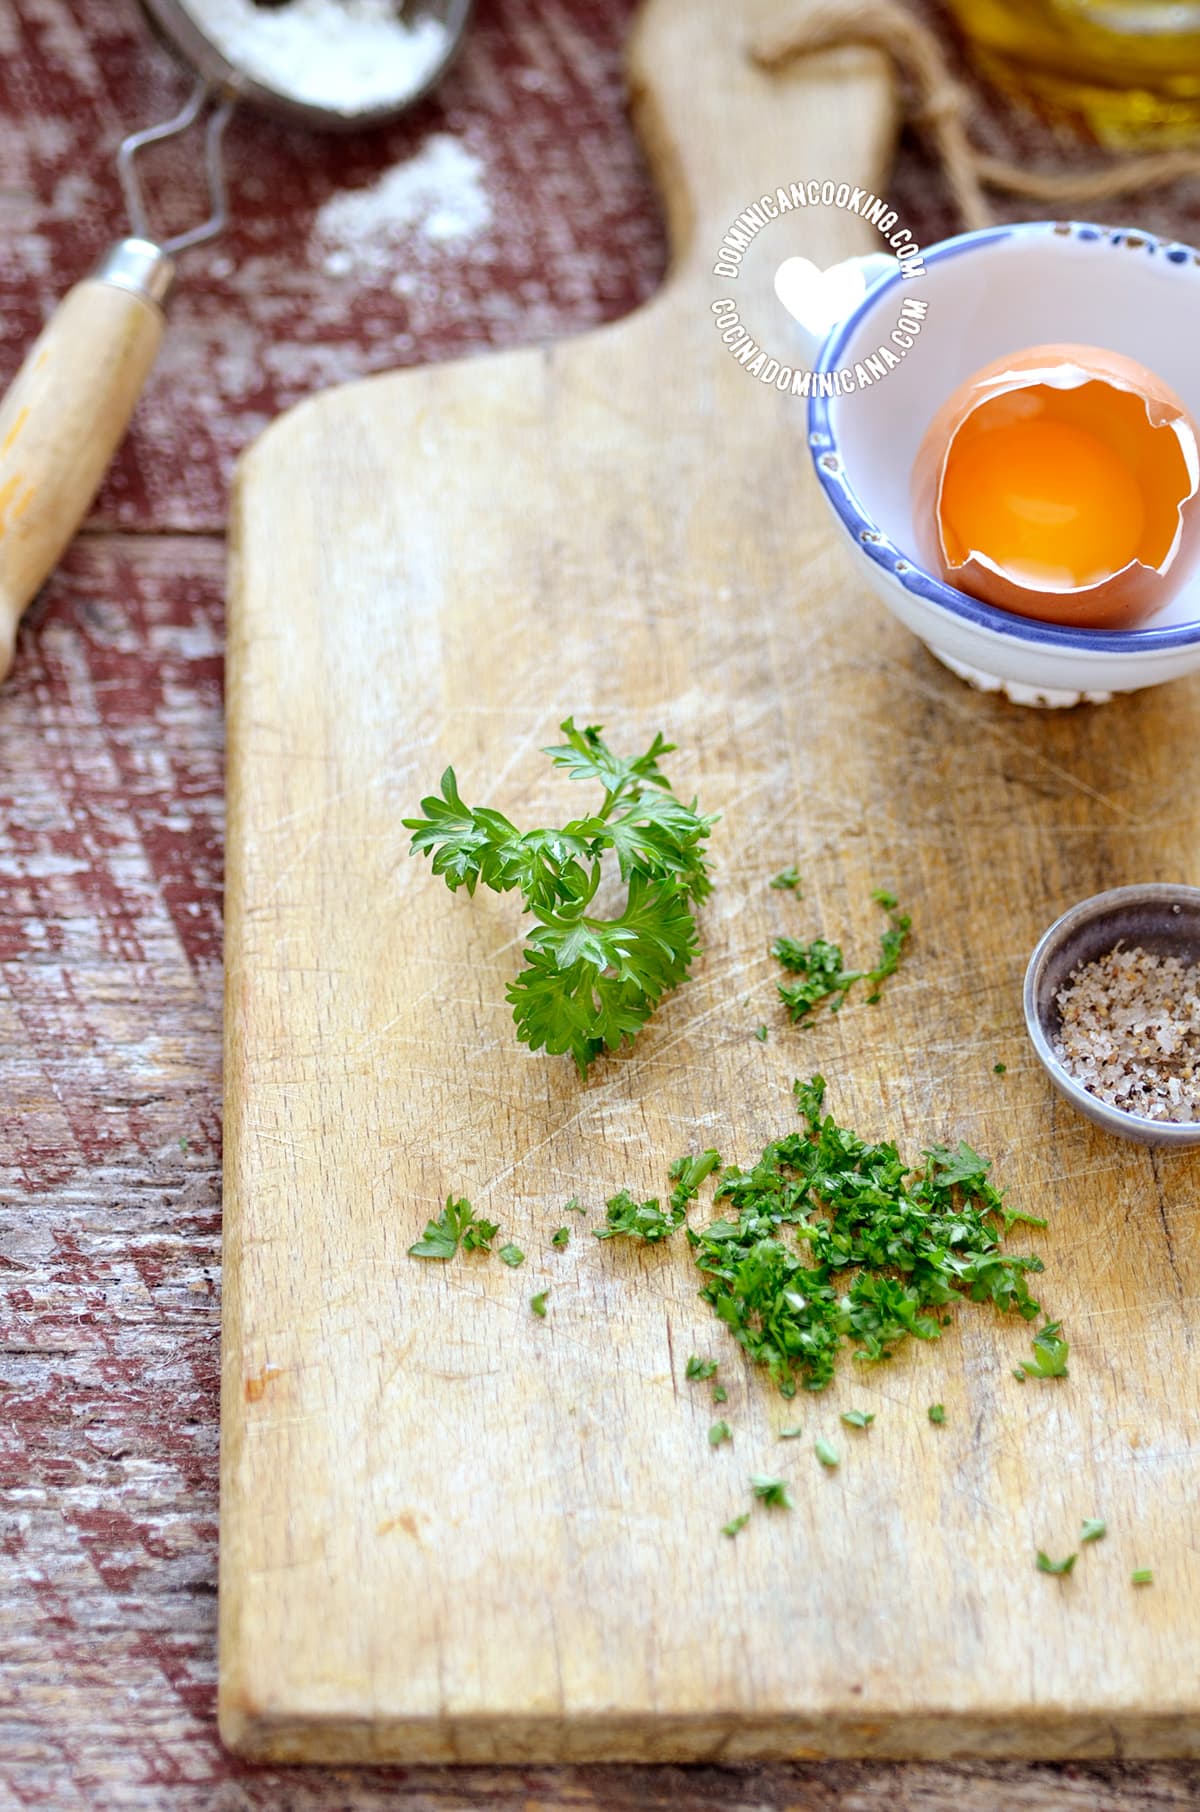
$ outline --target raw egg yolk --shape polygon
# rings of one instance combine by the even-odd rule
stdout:
[[[1095,584],[1136,559],[1146,528],[1145,502],[1137,476],[1115,445],[1080,425],[1042,412],[1029,418],[1004,421],[958,441],[945,463],[940,504],[942,535],[947,554],[957,565],[976,554],[1019,581],[1060,590]]]

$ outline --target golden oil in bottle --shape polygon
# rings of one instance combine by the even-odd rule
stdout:
[[[1112,148],[1160,148],[1200,142],[1200,0],[986,0],[949,0],[982,74],[1003,93],[1028,103],[1052,123],[1066,125]]]

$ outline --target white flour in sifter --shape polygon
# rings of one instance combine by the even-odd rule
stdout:
[[[404,101],[432,75],[447,51],[447,33],[439,19],[427,17],[407,25],[397,14],[395,0],[291,0],[283,6],[266,7],[251,0],[183,0],[184,7],[222,54],[246,74],[295,101],[320,106],[348,115]]]
[[[483,230],[491,221],[491,208],[481,180],[481,162],[450,134],[431,134],[418,154],[389,170],[372,187],[336,194],[320,208],[313,226],[311,248],[328,273],[378,280],[392,276],[399,267],[412,262],[414,232],[431,245],[466,238]]]

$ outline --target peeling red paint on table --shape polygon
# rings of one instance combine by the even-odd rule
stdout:
[[[1181,1768],[877,1767],[304,1771],[248,1770],[221,1751],[214,1729],[220,1124],[223,532],[228,477],[237,454],[277,411],[315,388],[376,370],[578,331],[628,311],[655,288],[665,257],[656,203],[624,120],[619,58],[632,0],[481,0],[466,52],[436,101],[369,139],[318,139],[245,116],[231,138],[233,224],[222,243],[184,263],[163,357],[86,530],[25,622],[13,679],[0,695],[0,1545],[0,1806],[346,1810],[580,1805],[641,1812],[669,1806],[990,1812],[992,1808],[1179,1808],[1200,1805],[1200,1770]],[[112,159],[121,132],[168,114],[183,87],[130,0],[18,0],[0,14],[0,375],[5,383],[57,297],[125,227]],[[396,265],[340,275],[313,231],[319,207],[418,153],[434,132],[454,134],[479,161],[492,224],[458,240],[415,233]],[[955,225],[920,150],[908,142],[893,193],[906,218],[932,238]],[[1147,225],[1187,236],[1200,204],[1177,188],[1137,212]],[[198,206],[189,154],[166,160],[160,194],[182,212]],[[1038,147],[1038,135],[993,117],[979,123],[993,150]]]

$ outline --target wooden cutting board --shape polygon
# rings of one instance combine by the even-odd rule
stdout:
[[[636,120],[669,209],[675,263],[661,294],[632,318],[574,342],[371,380],[310,400],[270,429],[243,464],[237,489],[231,610],[221,1649],[221,1729],[241,1753],[279,1760],[739,1759],[759,1756],[1196,1754],[1200,1749],[1200,1579],[1196,1503],[1197,1162],[1107,1140],[1059,1102],[1036,1069],[1020,1029],[1020,976],[1036,935],[1074,898],[1141,877],[1196,879],[1200,771],[1191,683],[1064,715],[1028,713],[962,688],[861,591],[824,519],[807,466],[803,405],[764,389],[721,348],[708,306],[723,288],[709,270],[725,226],[761,192],[808,175],[882,184],[892,129],[885,75],[873,59],[828,58],[768,79],[745,56],[751,29],[774,9],[722,0],[651,0],[631,48]],[[710,1144],[742,1163],[792,1123],[790,1083],[821,1067],[839,1118],[906,1148],[963,1137],[989,1153],[1016,1203],[1049,1213],[1042,1298],[1072,1339],[1067,1382],[1016,1384],[1030,1329],[968,1306],[945,1337],[789,1406],[747,1365],[701,1302],[684,1242],[641,1251],[591,1237],[609,1193],[659,1193],[674,1155]],[[538,754],[570,711],[631,753],[661,728],[679,745],[668,772],[721,819],[696,971],[624,1058],[597,1063],[590,1077],[517,1046],[502,991],[519,964],[519,901],[450,894],[408,850],[401,821],[453,760],[465,795],[532,824],[582,810],[584,794]],[[809,1032],[788,1027],[775,996],[774,933],[840,938],[853,958],[876,947],[879,883],[899,892],[915,921],[912,955],[877,1007],[854,1004]],[[530,1255],[517,1272],[484,1257],[420,1264],[405,1251],[449,1191],[464,1193]],[[871,244],[854,217],[824,209],[776,226],[780,249],[825,263]],[[753,1470],[785,1474],[797,1503],[723,1540]],[[733,1443],[709,1449],[710,1393],[683,1375],[691,1352],[720,1358]],[[1034,1551],[1067,1554],[1091,1515],[1110,1525],[1065,1580],[1037,1573]],[[767,320],[771,263],[760,259],[738,297]],[[793,860],[806,877],[803,899],[766,885]],[[837,1420],[853,1404],[878,1415],[864,1436]],[[814,1459],[819,1434],[841,1451],[836,1472]],[[568,1250],[548,1246],[562,1219],[574,1222]]]

